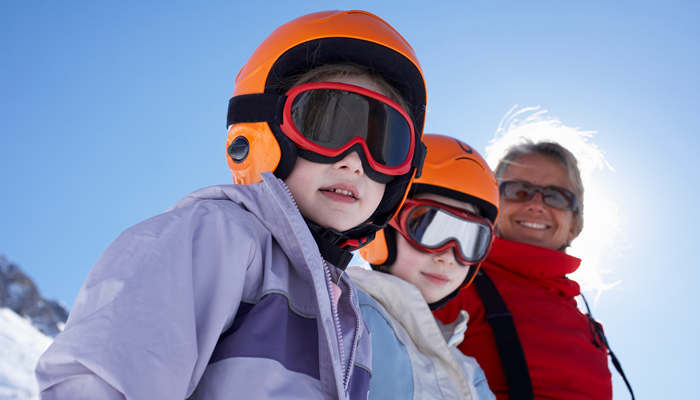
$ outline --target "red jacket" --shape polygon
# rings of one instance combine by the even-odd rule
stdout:
[[[530,372],[535,398],[562,399],[612,399],[611,375],[608,369],[607,349],[594,345],[594,337],[587,317],[578,310],[574,297],[580,293],[580,285],[564,276],[578,269],[581,260],[561,252],[497,238],[487,259],[481,266],[493,282],[513,316],[514,321]],[[492,331],[485,318],[484,307],[473,284],[461,291],[456,298],[434,314],[445,323],[453,321],[461,308],[469,312],[468,328],[463,342],[459,347],[463,353],[475,357],[484,370],[490,387],[499,400],[508,398],[507,386]]]

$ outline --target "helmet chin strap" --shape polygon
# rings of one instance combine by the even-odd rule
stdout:
[[[366,222],[357,227],[341,232],[331,228],[323,227],[307,218],[303,217],[312,234],[324,259],[340,269],[345,269],[353,257],[352,251],[356,250],[370,242],[374,238],[376,231],[371,223]]]
[[[353,256],[351,252],[341,245],[349,239],[346,235],[331,228],[323,227],[307,218],[304,218],[317,244],[322,257],[327,261],[337,267],[343,270],[347,267]]]

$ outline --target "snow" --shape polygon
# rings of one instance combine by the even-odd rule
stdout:
[[[31,325],[31,322],[23,318],[8,308],[0,308],[0,400],[17,400],[38,399],[38,388],[34,373],[36,363],[40,355],[47,349],[51,342],[51,338],[43,334]]]

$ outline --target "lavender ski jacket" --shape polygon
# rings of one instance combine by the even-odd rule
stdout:
[[[356,293],[343,273],[337,283],[343,291],[336,309],[330,299],[330,280],[336,281],[337,272],[323,260],[315,243],[285,184],[268,173],[259,184],[214,186],[194,192],[169,211],[131,227],[121,234],[99,259],[81,289],[65,327],[39,361],[36,372],[43,399],[358,399],[367,399],[371,360],[369,336],[360,316]]]

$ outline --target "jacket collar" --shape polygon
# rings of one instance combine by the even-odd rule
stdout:
[[[580,287],[577,282],[566,277],[570,273],[576,271],[580,264],[581,260],[562,252],[503,239],[497,237],[489,255],[482,265],[487,273],[503,271],[534,281],[544,286],[566,298],[572,298],[580,294]]]
[[[178,202],[173,208],[180,208],[202,200],[228,200],[238,204],[257,217],[262,225],[266,227],[292,262],[292,265],[302,265],[310,262],[303,256],[308,255],[316,255],[320,258],[319,250],[289,190],[283,182],[270,173],[263,173],[261,182],[248,185],[219,185],[207,187],[193,192]]]
[[[241,205],[247,210],[259,217],[261,221],[286,251],[287,249],[285,245],[290,239],[303,237],[302,243],[315,242],[322,256],[334,266],[344,269],[352,257],[352,253],[337,246],[338,238],[324,236],[324,233],[336,232],[330,229],[324,229],[315,224],[303,219],[292,195],[285,183],[269,172],[261,174],[262,182],[248,185],[221,185],[208,187],[194,192],[177,203],[173,208],[185,206],[199,200],[230,200]],[[299,231],[300,222],[305,228]],[[281,221],[287,222],[284,226],[280,225]],[[295,231],[298,236],[293,236]],[[311,237],[306,237],[308,233]]]
[[[563,252],[499,238],[495,238],[492,249],[488,256],[488,262],[502,266],[509,270],[523,276],[538,279],[542,279],[562,277],[577,270],[581,261],[580,259],[569,255]]]

